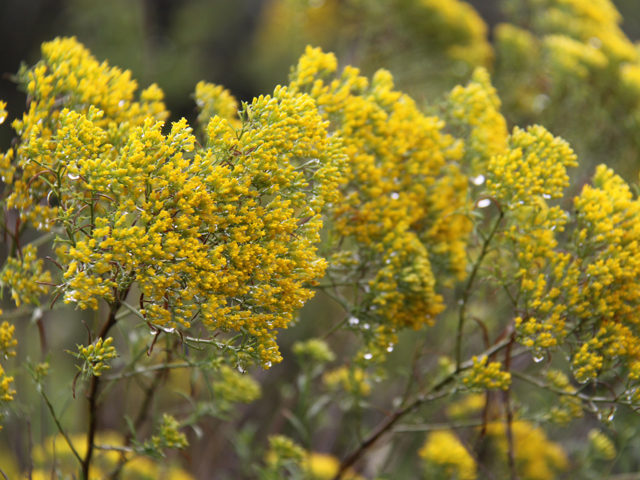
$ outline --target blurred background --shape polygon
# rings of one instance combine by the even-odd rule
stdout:
[[[378,68],[391,69],[401,88],[424,87],[424,83],[436,84],[448,75],[431,55],[449,41],[445,35],[426,31],[428,24],[414,25],[411,18],[389,15],[384,6],[386,2],[339,0],[3,0],[0,4],[0,97],[10,104],[10,118],[23,109],[24,101],[8,77],[17,72],[21,62],[32,65],[40,58],[40,44],[57,36],[76,36],[97,58],[131,71],[142,87],[156,82],[165,92],[173,118],[195,118],[193,103],[189,97],[198,81],[203,80],[224,85],[240,100],[250,100],[255,96],[271,91],[277,84],[286,82],[290,66],[297,60],[307,43],[333,50],[339,55],[341,62],[358,63],[367,73]],[[636,0],[614,0],[623,18],[622,28],[632,41],[640,38],[640,3]],[[488,38],[492,38],[491,28],[506,19],[499,0],[471,0],[471,4],[489,27]],[[471,72],[457,65],[458,78],[441,85],[448,89]],[[362,15],[362,8],[368,9],[366,19]],[[3,140],[8,134],[3,130]]]

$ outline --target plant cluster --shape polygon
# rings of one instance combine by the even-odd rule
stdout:
[[[640,404],[640,200],[629,183],[603,163],[578,191],[569,176],[580,163],[571,145],[539,124],[509,128],[489,68],[493,54],[479,16],[464,2],[393,1],[394,18],[435,39],[436,49],[451,61],[476,66],[468,79],[425,108],[395,87],[392,73],[380,69],[370,77],[351,65],[339,69],[337,56],[309,46],[292,69],[288,84],[250,102],[239,102],[223,87],[200,81],[194,95],[198,116],[195,129],[183,118],[168,125],[162,90],[155,84],[140,92],[130,73],[97,61],[75,38],[58,38],[42,45],[42,60],[15,76],[27,96],[27,111],[12,123],[17,138],[0,157],[2,221],[7,256],[0,279],[16,306],[0,325],[0,419],[11,427],[29,415],[26,383],[11,383],[27,371],[57,433],[29,454],[29,476],[37,479],[52,471],[61,478],[190,478],[171,451],[195,448],[208,421],[237,425],[232,438],[242,477],[269,479],[389,478],[414,466],[428,478],[470,480],[479,478],[552,479],[576,465],[588,477],[596,466],[612,465],[631,436],[614,428],[616,408],[635,413]],[[532,31],[505,24],[496,30],[497,85],[514,68],[520,76],[503,107],[515,118],[536,114],[541,91],[530,89],[544,82],[549,103],[558,107],[601,89],[603,104],[628,103],[617,89],[631,85],[637,53],[619,29],[617,13],[607,0],[509,2]],[[60,341],[76,345],[77,377],[60,376],[67,404],[60,402],[50,366],[63,348],[49,347],[48,323],[55,321],[72,333]],[[300,323],[299,310],[315,296],[327,317],[309,338],[300,339],[281,353],[277,331]],[[565,426],[584,418],[602,422],[609,432],[594,428],[584,440],[584,458],[551,439],[549,425]],[[262,431],[237,417],[278,396],[278,419]],[[100,415],[134,381],[142,389],[139,398],[116,406],[121,424]],[[283,0],[269,6],[266,32],[286,34],[271,24],[303,6]],[[358,25],[353,1],[343,8],[328,0],[313,15],[341,15],[345,25]],[[260,383],[295,359],[296,374],[268,395]],[[395,439],[408,432],[427,432],[412,444],[412,461],[394,463],[394,452],[407,448]],[[34,365],[21,350],[38,335],[45,361]],[[333,426],[332,455],[321,452],[332,415],[344,419]],[[83,405],[84,414],[64,418],[68,404]],[[68,316],[43,320],[45,313],[64,308]],[[16,328],[30,332],[18,345]],[[30,314],[38,334],[22,319]],[[370,15],[377,15],[373,2],[365,2]],[[371,449],[387,452],[372,461]],[[595,71],[601,84],[586,80]],[[18,352],[24,367],[10,360]],[[0,122],[8,115],[0,104]],[[88,332],[88,344],[76,342]]]

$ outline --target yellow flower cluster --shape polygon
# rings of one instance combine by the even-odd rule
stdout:
[[[336,52],[339,57],[350,56],[355,48],[358,52],[358,66],[368,70],[373,66],[385,65],[398,75],[410,77],[415,82],[415,75],[433,75],[423,70],[437,69],[439,75],[464,74],[468,65],[490,67],[493,59],[493,50],[487,36],[488,27],[478,13],[468,2],[457,0],[403,0],[383,3],[366,0],[274,0],[267,3],[261,14],[254,45],[253,60],[248,68],[259,74],[265,84],[279,80],[271,71],[284,71],[302,52],[306,44]],[[421,65],[419,73],[413,63]]]
[[[85,347],[78,345],[78,353],[68,352],[84,361],[82,367],[76,367],[86,376],[100,376],[102,372],[111,368],[106,362],[118,356],[115,349],[111,344],[114,339],[110,337],[105,340],[99,338],[96,343]]]
[[[452,89],[447,99],[448,125],[468,130],[468,135],[465,139],[465,162],[471,165],[470,171],[474,174],[482,174],[486,172],[486,165],[493,156],[502,154],[506,151],[508,134],[506,122],[500,111],[501,102],[494,87],[492,86],[489,75],[486,69],[479,67],[474,70],[471,80],[467,86],[458,85]]]
[[[594,72],[602,69],[607,66],[608,60],[605,54],[592,46],[562,35],[547,35],[543,41],[543,47],[548,52],[549,66],[553,78],[563,79],[572,75],[585,80]]]
[[[42,45],[42,60],[30,69],[23,67],[18,74],[18,81],[26,90],[28,101],[28,111],[12,125],[22,140],[17,148],[4,155],[0,166],[5,182],[12,184],[12,190],[7,198],[7,207],[19,209],[22,221],[29,220],[37,229],[50,230],[57,213],[57,207],[53,205],[50,186],[56,182],[56,173],[50,169],[52,153],[46,147],[58,128],[59,117],[65,107],[81,114],[87,114],[91,108],[104,112],[103,117],[96,120],[96,126],[104,130],[109,141],[116,144],[121,142],[131,128],[144,123],[147,118],[163,119],[169,116],[162,102],[163,93],[155,84],[141,92],[139,102],[133,98],[138,84],[130,78],[130,73],[97,61],[74,37],[57,39]],[[35,156],[33,150],[34,144],[43,145],[43,149]]]
[[[260,386],[253,378],[248,375],[244,375],[227,366],[220,367],[220,378],[213,382],[213,391],[218,399],[231,403],[251,403],[260,398],[262,394]]]
[[[3,402],[13,401],[13,396],[16,392],[10,388],[10,383],[14,381],[14,378],[6,375],[4,370],[0,364],[0,401]]]
[[[541,126],[533,126],[525,130],[516,127],[508,139],[508,150],[505,154],[493,156],[488,165],[487,191],[499,202],[504,209],[534,201],[537,197],[550,198],[561,198],[564,190],[569,184],[569,178],[566,172],[567,167],[577,166],[576,156],[566,141],[554,136]]]
[[[307,453],[301,465],[302,470],[310,480],[331,480],[336,476],[339,470],[340,463],[339,459],[332,455],[313,451]],[[344,480],[364,480],[364,477],[359,475],[351,469],[347,469],[341,476]]]
[[[104,478],[116,468],[124,454],[128,459],[121,471],[122,478],[128,480],[141,480],[153,478],[160,478],[168,480],[193,480],[192,476],[183,469],[152,459],[112,450],[104,450],[98,449],[94,454],[90,476],[92,480],[96,480]],[[51,478],[52,467],[64,478],[73,478],[78,469],[78,463],[66,441],[60,434],[46,439],[43,443],[34,447],[32,456],[34,463],[34,468],[32,476],[33,480],[46,480]],[[124,438],[119,433],[108,431],[96,433],[95,444],[99,446],[107,446],[120,447],[124,446]],[[75,450],[82,458],[86,453],[86,436],[81,434],[71,434],[70,438]]]
[[[468,179],[462,174],[459,163],[464,153],[463,143],[442,132],[445,123],[438,118],[424,116],[409,97],[394,90],[392,77],[387,71],[379,70],[370,81],[351,66],[336,76],[337,62],[333,55],[308,47],[291,77],[291,90],[309,93],[314,99],[325,118],[331,121],[337,135],[343,137],[349,160],[349,183],[342,188],[343,199],[332,209],[333,235],[337,238],[348,239],[353,246],[349,254],[339,253],[331,259],[336,275],[343,275],[345,282],[359,282],[363,298],[361,305],[362,315],[368,319],[360,328],[383,326],[379,334],[387,334],[389,343],[395,342],[395,330],[404,327],[418,328],[430,323],[443,308],[441,297],[437,294],[434,274],[441,275],[443,280],[464,277],[466,265],[465,245],[472,224],[466,216]]]
[[[501,91],[509,107],[516,123],[543,121],[547,127],[577,140],[591,153],[604,159],[612,158],[610,143],[615,142],[616,155],[636,158],[638,145],[635,135],[635,126],[640,113],[640,53],[635,45],[620,28],[621,17],[612,0],[512,0],[521,15],[513,19],[528,30],[511,25],[501,25],[496,30],[497,75],[500,79]]]
[[[572,366],[575,378],[582,383],[597,377],[605,369],[611,367],[614,359],[624,366],[633,366],[640,356],[640,338],[636,321],[640,300],[636,282],[640,275],[640,202],[633,197],[627,184],[610,169],[600,165],[593,178],[593,185],[586,185],[579,196],[574,199],[575,221],[568,249],[559,250],[552,236],[548,237],[546,248],[534,249],[528,263],[521,261],[521,300],[527,315],[516,318],[516,327],[521,335],[523,344],[536,350],[555,347],[568,340],[573,343]],[[522,236],[526,236],[530,225],[520,225]],[[574,335],[569,339],[565,338],[570,330]],[[541,241],[536,239],[535,233],[529,241]],[[632,368],[629,379],[634,381]]]
[[[537,11],[538,16],[535,20],[539,29],[547,33],[558,33],[585,43],[591,42],[591,46],[596,49],[601,48],[606,57],[617,64],[637,60],[638,54],[633,45],[619,27],[621,17],[613,3],[609,0],[534,0],[532,3]],[[595,37],[599,42],[592,42]]]
[[[267,464],[273,471],[277,478],[281,478],[282,472],[279,470],[288,466],[295,466],[301,473],[303,478],[310,480],[332,480],[339,471],[340,461],[332,455],[313,451],[306,451],[291,439],[283,435],[269,436],[270,449],[265,453],[265,460]],[[346,480],[363,480],[363,478],[351,469],[347,469],[341,476]]]
[[[430,478],[441,478],[436,474],[441,471],[443,474],[442,478],[454,478],[460,480],[475,480],[477,476],[476,462],[455,434],[450,431],[434,431],[429,434],[423,446],[418,453],[425,462]]]
[[[300,464],[306,455],[304,449],[287,436],[281,435],[269,436],[269,444],[270,448],[265,454],[265,460],[271,467],[277,467],[286,463],[291,462],[295,464]]]
[[[312,97],[278,87],[272,96],[256,98],[233,121],[216,116],[205,127],[206,147],[198,146],[185,119],[175,122],[167,135],[162,133],[164,110],[159,107],[160,94],[154,88],[141,94],[142,103],[133,102],[134,83],[126,73],[99,63],[73,39],[59,39],[43,46],[44,60],[20,76],[25,81],[34,82],[30,114],[14,125],[23,138],[14,156],[23,176],[12,184],[9,203],[26,215],[42,207],[47,211],[47,226],[54,222],[64,230],[57,252],[64,267],[63,282],[57,289],[64,292],[64,302],[97,310],[100,298],[118,307],[134,283],[142,292],[140,312],[149,323],[170,330],[198,319],[211,329],[242,331],[255,339],[248,350],[265,368],[281,360],[274,338],[276,328],[285,328],[298,308],[313,294],[303,284],[312,284],[324,274],[325,262],[315,255],[324,203],[336,201],[345,157],[340,138],[327,134],[328,123],[320,116]],[[222,91],[202,83],[197,91],[207,116],[216,111],[231,115],[233,100]],[[51,95],[65,99],[55,109]]]
[[[217,116],[231,121],[237,118],[239,107],[237,100],[232,96],[230,92],[221,86],[201,81],[196,85],[195,94],[196,104],[200,111],[197,122],[201,125],[206,126],[211,118]]]
[[[591,448],[596,457],[606,460],[613,460],[617,454],[615,444],[609,437],[599,430],[594,429],[589,432],[588,437]]]
[[[0,356],[2,356],[6,359],[16,355],[16,353],[13,349],[17,346],[17,340],[13,338],[13,335],[16,327],[12,325],[5,321],[0,325]],[[2,312],[0,309],[0,316]]]
[[[315,363],[328,363],[334,361],[336,357],[335,354],[324,340],[314,338],[303,342],[297,341],[292,347],[292,351],[297,355],[301,357],[307,357]]]
[[[12,389],[10,385],[15,379],[11,376],[6,375],[5,371],[0,364],[0,409],[3,405],[3,403],[12,401],[14,399],[13,395],[15,395],[16,391]],[[4,413],[0,412],[0,421],[2,421],[4,417]],[[2,430],[2,426],[0,424],[0,430]]]
[[[557,478],[556,474],[567,469],[569,465],[567,456],[563,448],[558,444],[549,440],[543,430],[527,421],[517,420],[511,424],[512,429],[517,473],[522,480],[550,480]],[[494,440],[505,465],[507,461],[508,443],[504,423],[489,423],[487,427],[487,435]]]
[[[409,32],[416,41],[445,51],[450,58],[463,61],[469,64],[489,66],[493,59],[493,50],[487,38],[487,26],[476,10],[468,3],[458,0],[441,1],[437,0],[401,0],[399,4],[399,12]]]
[[[366,371],[358,367],[351,367],[343,366],[325,373],[323,376],[323,382],[329,389],[334,390],[341,388],[346,392],[351,395],[362,397],[367,396],[371,393],[371,385],[369,380],[369,376]]]
[[[469,417],[483,410],[486,404],[486,396],[482,393],[473,394],[467,395],[463,398],[447,407],[447,414],[454,419],[465,418]]]
[[[473,365],[464,375],[462,381],[464,386],[470,389],[475,390],[496,389],[507,390],[511,383],[511,374],[500,370],[502,364],[499,362],[492,362],[487,365],[488,359],[486,356],[481,358],[473,357]]]
[[[8,258],[4,268],[0,274],[0,284],[4,287],[11,289],[11,295],[17,306],[19,306],[23,303],[27,304],[40,305],[39,297],[49,292],[49,288],[46,284],[51,282],[51,274],[47,271],[43,271],[43,260],[37,258],[37,248],[31,245],[27,245],[22,250],[20,259],[11,257]]]
[[[571,385],[568,377],[559,370],[551,369],[547,371],[546,378],[548,384],[557,390],[567,392],[567,395],[562,395],[559,400],[559,404],[551,407],[549,414],[549,418],[553,423],[561,425],[566,425],[574,419],[583,417],[582,403],[580,399],[572,395],[576,390]]]
[[[161,424],[159,433],[151,438],[152,443],[156,449],[184,449],[189,445],[185,434],[179,432],[180,425],[175,418],[170,415],[165,413],[163,416],[163,420]]]

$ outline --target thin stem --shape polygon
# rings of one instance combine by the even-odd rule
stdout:
[[[145,317],[136,309],[125,302],[122,302],[121,305],[130,312],[137,316],[141,319],[146,322],[147,321]],[[125,316],[127,315],[123,315],[123,317]]]
[[[626,405],[632,405],[632,403],[618,398],[601,397],[597,396],[592,397],[584,394],[577,391],[561,390],[551,386],[533,377],[518,371],[511,371],[511,375],[524,381],[558,395],[567,396],[572,396],[580,399],[586,402],[597,403],[614,403]]]
[[[131,431],[126,435],[124,445],[120,448],[130,449],[129,446],[134,438],[134,432],[141,427],[148,417],[151,403],[156,390],[161,384],[169,370],[168,368],[157,369],[157,372],[151,384],[145,389],[145,396],[139,409],[138,414],[134,423],[134,431]],[[128,459],[123,455],[118,464],[108,476],[107,478],[113,480],[117,479],[126,463]],[[168,367],[171,356],[172,350],[167,349],[165,360],[163,366]]]
[[[43,398],[60,433],[64,438],[75,457],[77,458],[81,465],[84,465],[84,460],[80,456],[74,447],[69,437],[63,428],[57,416],[51,403],[43,389],[39,384],[37,389],[40,394]]]
[[[391,432],[398,433],[425,432],[444,430],[451,430],[477,427],[482,426],[484,420],[480,419],[470,421],[455,423],[424,424],[418,425],[398,425],[392,428]]]
[[[352,466],[376,441],[381,436],[388,431],[404,416],[422,404],[446,396],[449,392],[440,390],[451,382],[459,372],[473,367],[473,360],[468,360],[460,365],[460,368],[444,377],[421,392],[416,395],[414,399],[391,413],[361,441],[359,445],[342,460],[339,470],[333,480],[339,480],[348,468]],[[503,348],[511,342],[510,337],[499,342],[481,354],[479,356],[488,356],[492,355]]]
[[[513,432],[513,412],[511,408],[510,395],[511,386],[503,393],[503,398],[506,415],[506,426],[505,426],[508,448],[508,458],[511,480],[518,480],[518,477],[516,469],[516,456]],[[514,339],[514,334],[510,334],[510,341],[506,348],[505,355],[505,371],[510,372],[511,356],[511,349]]]
[[[462,296],[459,314],[459,318],[456,337],[456,345],[455,349],[456,355],[456,372],[460,371],[462,360],[462,343],[464,326],[466,318],[466,312],[467,304],[471,295],[476,276],[483,261],[488,252],[490,244],[504,216],[501,209],[499,215],[490,233],[484,241],[480,254],[475,263],[466,285],[465,289]]]
[[[143,375],[147,373],[173,369],[186,368],[198,367],[206,364],[209,362],[193,363],[179,363],[164,365],[166,364],[155,365],[150,367],[144,368],[104,377],[105,380],[110,381],[119,380],[133,377],[139,375]]]
[[[98,398],[97,393],[100,382],[100,376],[93,376],[91,381],[87,398],[89,402],[88,413],[89,418],[87,440],[87,449],[86,454],[82,462],[82,476],[83,480],[89,480],[90,467],[94,449],[94,441],[97,429],[98,413]],[[108,319],[103,326],[97,338],[104,339],[111,328],[117,323],[116,316],[120,303],[115,303],[111,307]]]
[[[332,328],[320,338],[323,340],[325,340],[334,333],[339,330],[342,326],[346,324],[349,318],[350,317],[345,317],[345,318],[332,327]]]

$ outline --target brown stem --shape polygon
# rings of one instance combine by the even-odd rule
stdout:
[[[151,403],[155,393],[158,388],[167,377],[170,372],[165,368],[157,371],[151,384],[145,391],[145,396],[134,422],[134,429],[138,430],[148,418]],[[110,480],[116,480],[119,476],[128,458],[123,455],[118,464],[106,478]],[[126,435],[123,447],[129,447],[133,439],[134,432],[131,431]],[[166,367],[171,360],[171,355],[174,349],[168,350],[164,365]],[[153,342],[155,343],[156,335]],[[174,343],[174,348],[177,346]]]
[[[362,440],[358,446],[344,458],[340,465],[339,470],[333,480],[339,480],[346,471],[350,467],[361,458],[364,453],[386,432],[390,430],[403,416],[412,411],[423,403],[445,396],[447,392],[440,392],[440,390],[454,380],[458,373],[473,366],[473,360],[468,360],[460,365],[456,371],[446,376],[421,393],[401,408],[397,409],[386,418],[368,435]],[[512,342],[512,339],[506,339],[496,344],[478,356],[488,356],[493,354],[500,350]]]
[[[511,480],[518,480],[518,477],[516,469],[515,448],[512,425],[513,423],[513,412],[510,403],[510,386],[503,394],[504,404],[506,412],[506,427],[505,425],[508,448],[508,461]],[[511,352],[511,348],[514,340],[514,334],[512,333],[510,337],[511,339],[505,350],[505,371],[510,372]]]
[[[87,449],[86,454],[82,462],[82,480],[89,480],[90,466],[94,449],[94,441],[97,429],[98,411],[97,393],[100,381],[100,376],[92,376],[89,391],[86,396],[89,402],[88,414],[89,416],[87,440]],[[119,308],[119,302],[116,301],[111,307],[109,317],[98,335],[98,339],[104,339],[109,331],[116,323],[116,314]]]

